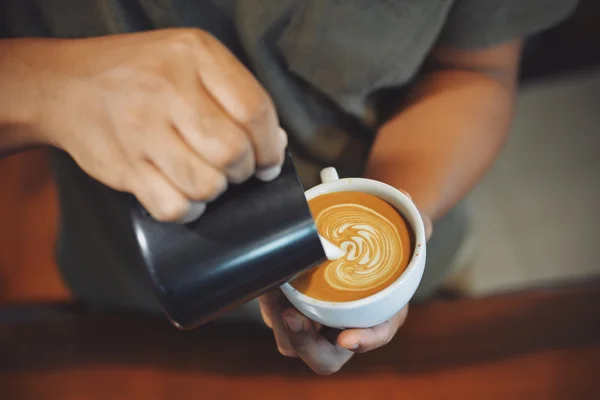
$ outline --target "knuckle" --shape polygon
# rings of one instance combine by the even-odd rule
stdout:
[[[161,94],[169,90],[171,84],[163,72],[160,68],[139,71],[132,80],[131,85],[133,85],[135,90],[144,95],[139,98],[144,100],[146,95]]]
[[[210,179],[205,180],[195,185],[194,200],[207,201],[212,200],[222,193],[226,189],[227,185],[227,179],[219,174],[214,177]]]
[[[103,182],[113,189],[118,191],[131,193],[135,196],[137,196],[135,183],[137,179],[135,175],[130,172],[132,170],[131,166],[125,163],[115,166],[114,171],[110,176],[109,174],[107,181]]]
[[[124,113],[122,122],[124,127],[127,134],[131,134],[136,135],[144,132],[146,126],[145,119],[138,110],[131,110],[128,112]]]
[[[198,186],[196,183],[196,173],[193,167],[190,162],[189,158],[182,159],[182,157],[178,157],[175,155],[170,155],[170,159],[171,167],[176,175],[178,181],[182,183],[186,187],[194,189]]]
[[[231,166],[235,164],[244,158],[250,152],[250,147],[247,142],[241,138],[221,138],[221,149],[217,155],[219,167],[224,168]]]
[[[188,57],[193,51],[195,44],[197,35],[192,31],[185,30],[181,32],[174,38],[168,42],[168,48],[173,56],[178,57]]]
[[[230,160],[234,162],[239,160],[246,156],[250,152],[250,147],[247,141],[242,138],[230,138],[227,142],[227,146],[231,154],[232,160]]]
[[[187,29],[180,29],[178,33],[173,37],[169,44],[170,49],[176,55],[185,57],[190,55],[198,49],[204,49],[212,45],[216,39],[209,33],[200,29],[189,28]]]
[[[296,357],[296,352],[293,350],[285,348],[281,346],[278,346],[278,350],[281,355],[292,358]]]
[[[292,345],[295,351],[300,354],[309,354],[310,352],[310,345],[303,343],[298,343],[298,340],[296,340],[292,339]]]
[[[254,129],[263,125],[274,112],[274,106],[269,96],[265,93],[261,93],[241,107],[240,112],[240,123],[249,129]]]

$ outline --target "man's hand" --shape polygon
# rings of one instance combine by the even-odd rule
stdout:
[[[301,358],[315,373],[322,375],[329,375],[336,372],[356,353],[362,353],[376,349],[389,343],[405,320],[408,312],[408,306],[402,310],[388,321],[372,328],[364,329],[349,329],[341,332],[327,328],[307,318],[290,305],[280,291],[275,291],[265,295],[260,298],[261,311],[265,322],[273,330],[279,351],[284,356]]]
[[[408,313],[408,305],[389,320],[372,328],[362,329],[349,329],[341,331],[321,326],[320,324],[310,320],[291,305],[280,291],[276,290],[260,297],[260,308],[265,324],[273,330],[279,352],[284,356],[301,358],[315,373],[322,375],[330,375],[341,369],[346,362],[356,353],[362,353],[374,350],[385,345],[391,341],[400,327],[404,324]],[[431,237],[432,229],[432,223],[429,217],[422,215],[427,241]]]
[[[65,40],[23,39],[2,41],[3,56],[1,65],[10,80],[5,82],[10,89],[16,80],[31,81],[22,91],[16,90],[12,102],[24,91],[28,91],[27,103],[35,110],[33,124],[42,141],[66,150],[84,171],[101,182],[117,190],[133,193],[156,219],[164,221],[180,220],[190,213],[201,213],[206,204],[225,190],[229,182],[240,183],[256,173],[257,177],[268,180],[278,176],[283,160],[287,137],[280,128],[275,109],[269,96],[246,68],[217,40],[205,32],[193,29],[175,29],[89,39]]]

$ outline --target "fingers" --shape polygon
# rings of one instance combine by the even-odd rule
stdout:
[[[261,180],[266,182],[271,181],[278,177],[281,173],[284,154],[283,152],[281,162],[273,166],[261,167],[257,168],[256,177]],[[287,134],[282,128],[278,128],[279,135],[283,144],[284,153],[288,143],[288,139]]]
[[[342,347],[353,351],[357,353],[361,353],[374,350],[389,343],[395,335],[397,331],[405,322],[408,312],[408,306],[389,320],[372,328],[362,329],[350,329],[343,332],[338,336],[338,344]]]
[[[318,333],[313,323],[307,318],[293,308],[289,308],[284,311],[282,315],[291,344],[298,355],[314,372],[320,375],[329,375],[338,371],[352,356],[352,352],[335,344],[330,343],[327,339]]]
[[[209,202],[226,190],[227,186],[227,177],[220,171],[195,154],[185,143],[178,138],[178,134],[171,129],[172,133],[153,144],[147,156],[154,165],[163,172],[173,185],[177,189],[191,201]]]
[[[277,169],[283,162],[284,150],[287,143],[287,138],[280,128],[274,105],[266,92],[248,70],[220,43],[215,39],[207,35],[203,38],[201,48],[196,52],[197,72],[205,88],[230,117],[246,130],[252,143],[256,161],[256,167],[258,171],[263,171],[267,175],[275,175]]]
[[[186,204],[176,195],[150,194],[151,189],[147,191],[144,201],[149,204],[166,201],[166,196],[177,197],[177,204],[152,205],[148,211],[153,215],[160,215],[162,221],[189,222],[203,213],[207,203],[219,196],[227,187],[228,182],[241,183],[254,174],[261,180],[272,180],[280,174],[288,135],[280,129],[274,105],[266,92],[252,75],[218,40],[200,30],[189,30],[175,40],[173,47],[173,62],[179,61],[194,68],[186,73],[185,69],[177,70],[167,68],[159,72],[167,79],[158,79],[152,87],[160,89],[160,96],[153,97],[157,103],[140,111],[146,117],[137,122],[144,127],[161,121],[160,115],[166,114],[170,136],[160,133],[151,137],[156,139],[145,156],[164,176],[172,187],[168,192],[179,191],[182,196],[190,201]]]
[[[190,211],[190,203],[169,181],[164,175],[151,164],[147,162],[142,162],[138,167],[137,179],[133,185],[138,200],[151,215],[156,219],[162,221],[175,221],[184,217]]]
[[[183,100],[183,96],[173,96],[171,116],[173,126],[166,129],[172,134],[155,135],[155,143],[148,145],[147,157],[192,204],[187,206],[190,210],[185,216],[178,218],[179,222],[189,223],[200,216],[206,207],[206,202],[212,201],[226,190],[229,181],[233,183],[241,183],[255,173],[255,156],[253,146],[245,130],[234,121],[207,95],[203,96],[201,92],[195,92],[195,96],[188,93],[187,98],[194,98],[193,102]],[[276,165],[265,170],[257,171],[257,177],[267,180],[275,179],[281,171],[281,165]],[[280,130],[281,134],[288,143],[284,132]],[[192,102],[197,107],[191,108]]]
[[[203,214],[206,209],[206,203],[202,202],[190,202],[188,211],[185,215],[176,221],[182,224],[187,224],[192,222],[199,218]]]
[[[261,315],[266,326],[272,329],[273,325],[272,324],[272,318],[273,318],[267,303],[268,301],[267,296],[269,295],[264,295],[259,298],[259,304]]]
[[[351,329],[341,332],[337,337],[337,344],[333,336],[328,340],[327,333],[320,324],[312,321],[289,305],[281,293],[277,291],[260,297],[261,311],[266,324],[272,327],[280,353],[292,357],[300,357],[316,374],[327,375],[337,372],[351,358],[354,353],[361,353],[376,349],[388,343],[394,336],[399,328],[405,321],[408,311],[408,307],[406,307],[388,321],[375,327],[367,329]]]
[[[230,181],[234,183],[241,183],[250,177],[255,172],[255,156],[253,146],[250,139],[242,126],[233,121],[227,113],[214,101],[197,80],[189,85],[196,84],[198,90],[187,94],[188,101],[174,101],[171,111],[173,122],[183,138],[195,152],[216,169],[224,172]]]
[[[85,64],[78,75],[87,84],[76,85],[63,96],[69,107],[49,108],[50,115],[65,109],[72,110],[64,117],[43,119],[49,123],[47,131],[54,137],[54,142],[70,154],[82,169],[92,177],[116,190],[133,193],[156,219],[163,221],[191,220],[203,212],[207,203],[224,191],[228,183],[240,183],[254,175],[263,180],[272,180],[280,174],[288,136],[280,129],[275,107],[270,97],[254,77],[223,44],[209,34],[199,29],[167,29],[150,32],[116,36],[110,39],[92,39],[75,44],[75,48],[61,53],[65,57],[81,52],[98,57],[98,62]],[[69,62],[55,65],[59,74],[63,67],[71,68]],[[91,129],[93,134],[79,135]]]
[[[287,304],[282,294],[279,291],[275,291],[261,297],[261,312],[267,316],[265,323],[270,326],[273,331],[278,349],[281,354],[288,357],[296,357],[298,356],[290,341],[285,324],[281,316],[281,312]]]
[[[366,329],[353,329],[342,332],[338,337],[338,344],[343,347],[358,353],[370,351],[383,346],[390,341],[394,334],[388,321],[387,321],[375,327]]]

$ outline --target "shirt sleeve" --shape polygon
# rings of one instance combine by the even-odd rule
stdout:
[[[438,44],[468,49],[481,49],[522,37],[532,35],[558,24],[571,15],[575,10],[578,4],[578,0],[457,0],[448,14],[446,23],[440,34]]]

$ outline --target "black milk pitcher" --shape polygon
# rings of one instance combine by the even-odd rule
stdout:
[[[299,179],[291,158],[288,153],[279,177],[270,182],[262,182],[253,178],[240,185],[233,185],[218,199],[208,205],[206,210],[200,218],[188,224],[165,223],[154,220],[137,201],[132,202],[131,217],[139,247],[154,286],[154,291],[166,314],[173,324],[182,329],[194,328],[239,305],[281,285],[295,276],[325,260],[325,255]]]

